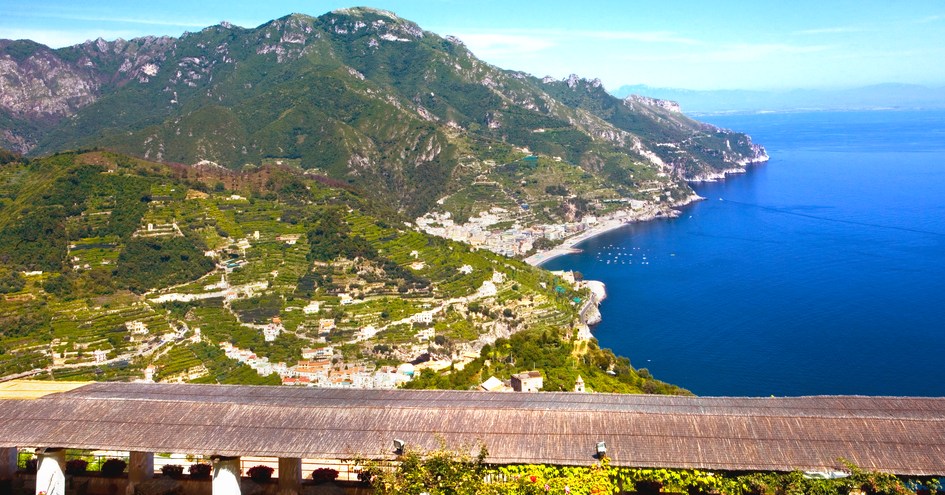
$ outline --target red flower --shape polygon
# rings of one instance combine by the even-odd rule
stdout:
[[[530,481],[534,483],[535,482],[537,481],[537,477],[534,475],[530,476]]]

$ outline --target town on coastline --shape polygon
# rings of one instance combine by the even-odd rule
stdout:
[[[529,264],[537,266],[555,257],[573,252],[574,246],[588,239],[631,223],[651,220],[657,218],[671,218],[679,215],[679,210],[673,209],[703,198],[693,194],[683,200],[672,202],[647,201],[632,199],[622,200],[628,207],[600,215],[586,215],[577,221],[552,224],[523,225],[514,213],[498,206],[471,218],[466,223],[456,223],[449,213],[429,213],[416,219],[416,227],[426,233],[466,243],[476,248],[484,249],[510,257],[521,257]],[[489,228],[509,221],[513,224],[505,229]],[[542,241],[553,247],[540,248],[535,245]]]

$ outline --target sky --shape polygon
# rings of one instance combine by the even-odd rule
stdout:
[[[458,36],[479,58],[503,68],[562,78],[574,73],[589,79],[598,77],[610,91],[626,84],[689,89],[744,89],[845,88],[884,83],[901,83],[945,87],[945,0],[878,1],[816,0],[769,1],[681,0],[640,1],[636,0],[381,0],[349,2],[330,0],[287,1],[197,0],[125,1],[85,0],[0,0],[0,38],[33,40],[57,48],[100,37],[109,40],[150,35],[178,35],[225,21],[244,27],[253,27],[294,12],[317,16],[337,8],[364,5],[389,10],[437,34]]]

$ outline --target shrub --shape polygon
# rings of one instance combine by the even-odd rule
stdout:
[[[338,477],[339,473],[337,470],[329,468],[318,468],[313,471],[311,476],[314,481],[319,482],[334,481]]]
[[[263,465],[258,465],[250,468],[247,473],[252,480],[256,482],[266,482],[271,480],[274,469],[271,467]]]
[[[127,466],[127,462],[121,459],[113,458],[109,458],[101,465],[101,474],[106,477],[117,477],[122,475]]]
[[[537,494],[536,488],[544,487],[544,483],[537,484],[537,477],[532,475],[530,484],[502,486],[490,491],[484,481],[486,473],[485,459],[488,454],[484,446],[480,446],[479,456],[473,457],[466,453],[456,453],[447,449],[444,441],[439,449],[428,452],[407,448],[399,458],[400,464],[393,470],[372,461],[354,460],[358,464],[363,465],[370,478],[370,483],[376,495],[388,495],[425,492],[452,493],[459,495],[469,495],[491,492],[496,494],[500,493]],[[468,452],[468,448],[464,447],[461,451]]]
[[[85,473],[87,470],[88,462],[82,459],[74,459],[66,462],[65,473],[71,475],[79,475]]]
[[[167,464],[162,466],[161,470],[164,475],[173,478],[178,478],[182,476],[183,472],[183,466],[175,464]]]
[[[191,477],[195,479],[205,479],[211,477],[212,468],[210,464],[200,463],[189,465],[188,471]]]

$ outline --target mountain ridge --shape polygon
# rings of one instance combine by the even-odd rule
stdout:
[[[613,184],[626,197],[651,187],[632,177],[650,176],[665,189],[691,194],[684,181],[763,159],[763,151],[744,135],[699,124],[678,113],[640,101],[621,103],[593,82],[575,77],[554,83],[519,72],[500,69],[479,60],[456,38],[439,36],[389,12],[363,8],[337,10],[317,17],[294,13],[249,29],[223,23],[175,38],[148,37],[109,42],[99,40],[56,50],[8,42],[0,50],[0,77],[18,90],[16,101],[0,101],[0,145],[35,156],[64,149],[103,147],[153,160],[191,164],[205,159],[235,169],[273,159],[297,160],[301,166],[380,194],[413,216],[430,211],[435,199],[451,194],[480,174],[493,174],[484,163],[495,159],[496,149],[527,149],[529,153],[561,159]],[[36,70],[55,65],[58,73],[39,77]]]

